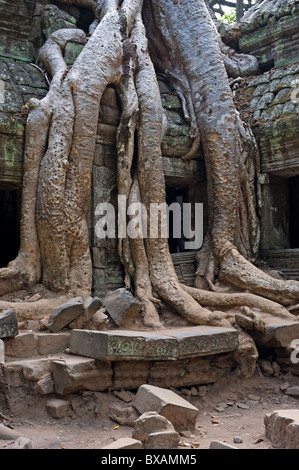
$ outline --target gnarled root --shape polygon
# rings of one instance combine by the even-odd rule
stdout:
[[[220,265],[220,279],[224,282],[234,286],[239,289],[244,289],[272,300],[286,306],[294,304],[299,300],[299,281],[283,280],[273,278],[256,267],[242,256],[236,248],[231,248],[224,253]]]

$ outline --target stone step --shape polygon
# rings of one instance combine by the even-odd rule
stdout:
[[[26,358],[33,358],[39,356],[49,355],[61,353],[69,347],[70,333],[71,332],[67,331],[56,333],[42,332],[22,331],[13,338],[3,338],[5,349],[5,355],[7,359]]]
[[[83,330],[75,329],[71,331],[70,342],[70,353],[73,354],[92,358],[104,361],[128,361],[132,360],[147,361],[173,361],[183,359],[188,359],[227,352],[237,349],[238,345],[238,332],[233,328],[229,328],[206,326],[194,326],[196,327],[178,328],[163,330],[149,331],[115,330],[101,331]]]

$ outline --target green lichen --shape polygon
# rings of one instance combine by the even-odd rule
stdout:
[[[17,149],[12,142],[6,142],[4,146],[4,160],[6,167],[11,168],[13,168],[15,164],[15,159],[18,153]]]

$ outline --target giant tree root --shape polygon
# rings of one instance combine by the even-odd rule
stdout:
[[[256,267],[242,256],[235,248],[232,248],[223,255],[221,263],[220,278],[224,282],[232,285],[240,289],[245,289],[267,298],[271,299],[286,306],[296,303],[299,299],[299,282],[291,280],[282,280],[271,277]]]
[[[224,308],[242,307],[245,306],[258,309],[262,312],[271,314],[271,315],[289,320],[297,320],[296,316],[291,314],[286,308],[278,303],[250,293],[222,293],[212,292],[188,286],[182,285],[182,288],[192,296],[197,301],[202,305],[219,309]]]

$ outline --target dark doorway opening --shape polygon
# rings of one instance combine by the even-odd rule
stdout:
[[[299,248],[299,176],[297,176],[289,179],[289,192],[290,214],[290,248]]]
[[[185,240],[183,232],[183,204],[188,202],[188,187],[166,187],[166,202],[169,207],[174,203],[180,206],[180,211],[181,215],[180,220],[180,227],[178,227],[179,219],[176,212],[169,211],[169,238],[168,238],[170,253],[185,252]],[[181,236],[177,237],[177,232],[179,232]],[[176,220],[173,218],[177,217]]]
[[[20,190],[0,190],[0,261],[0,268],[5,266],[17,256],[19,250],[20,240],[19,212]]]

